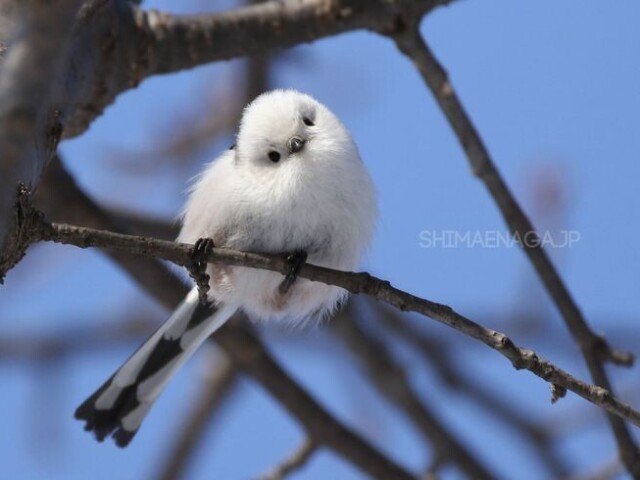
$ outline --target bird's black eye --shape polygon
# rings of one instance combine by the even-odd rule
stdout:
[[[270,151],[268,154],[269,158],[272,162],[277,163],[280,159],[281,157],[279,152],[275,151]]]
[[[307,117],[303,117],[303,123],[308,126],[313,126],[315,125],[313,121]]]

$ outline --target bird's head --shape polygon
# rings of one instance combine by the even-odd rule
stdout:
[[[280,168],[290,162],[315,162],[332,161],[337,158],[349,159],[353,157],[358,158],[357,149],[348,131],[330,110],[310,96],[294,90],[275,90],[260,95],[245,108],[236,142],[237,158],[239,162],[270,168]]]

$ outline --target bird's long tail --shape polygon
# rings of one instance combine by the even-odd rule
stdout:
[[[96,438],[101,442],[110,434],[118,446],[125,447],[132,439],[149,410],[169,380],[177,370],[209,336],[224,324],[235,312],[236,308],[221,303],[211,315],[211,309],[203,306],[199,302],[197,289],[195,287],[164,324],[94,393],[76,409],[75,418],[86,421],[85,430],[94,432]]]

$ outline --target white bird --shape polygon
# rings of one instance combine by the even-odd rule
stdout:
[[[244,111],[235,145],[207,167],[192,187],[183,215],[183,225],[177,240],[207,248],[211,239],[216,246],[246,251],[267,253],[304,252],[298,260],[308,259],[310,263],[340,270],[355,269],[372,236],[377,212],[375,190],[350,133],[330,110],[310,96],[291,90],[276,90],[258,96]],[[114,375],[76,410],[75,417],[86,422],[85,429],[93,432],[100,442],[110,435],[122,448],[130,442],[154,402],[177,369],[208,337],[225,323],[237,309],[243,309],[252,319],[297,322],[329,315],[346,295],[344,289],[302,279],[293,281],[295,272],[286,278],[277,272],[209,264],[207,268],[210,306],[205,309],[196,286],[170,317],[124,364]]]

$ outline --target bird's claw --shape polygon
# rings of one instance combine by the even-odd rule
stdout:
[[[191,256],[191,263],[187,268],[198,289],[200,304],[208,304],[208,292],[210,288],[209,283],[209,276],[206,272],[208,255],[214,247],[214,243],[212,239],[208,238],[200,238],[195,242]]]
[[[279,286],[279,290],[282,295],[287,294],[291,287],[295,282],[300,269],[307,259],[307,252],[302,250],[297,250],[286,255],[287,271],[285,277]]]

